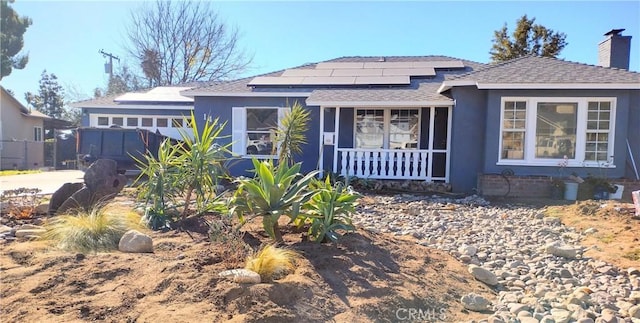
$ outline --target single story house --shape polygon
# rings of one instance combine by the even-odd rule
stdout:
[[[190,125],[186,122],[193,110],[193,98],[180,95],[181,91],[192,88],[183,86],[165,86],[137,92],[114,95],[73,103],[71,106],[82,109],[82,127],[88,127],[105,128],[114,127],[150,130],[179,140],[180,136],[178,129]]]
[[[193,108],[197,119],[217,118],[228,123],[223,133],[242,161],[235,164],[232,173],[245,176],[250,166],[250,157],[270,157],[274,129],[290,105],[297,101],[312,114],[303,155],[298,157],[306,171],[315,169],[363,178],[382,179],[406,179],[450,183],[454,192],[472,192],[480,187],[485,175],[507,173],[525,178],[529,176],[557,176],[562,169],[567,175],[573,172],[583,175],[606,171],[607,177],[635,179],[640,168],[640,73],[628,71],[629,64],[630,36],[622,36],[619,30],[613,30],[599,46],[600,67],[556,59],[530,56],[490,65],[444,56],[344,57],[247,78],[184,90],[180,94],[193,99]],[[96,110],[87,110],[94,118],[99,117]],[[132,106],[130,114],[142,114]],[[566,163],[568,167],[560,169],[560,163]]]
[[[32,110],[26,107],[22,104],[11,94],[4,87],[0,86],[0,169],[36,169],[44,166],[44,136],[45,120],[53,119],[48,116],[38,111]]]

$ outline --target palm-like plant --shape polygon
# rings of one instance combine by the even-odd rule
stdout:
[[[196,211],[200,213],[220,208],[222,204],[218,200],[216,190],[220,178],[227,175],[223,165],[231,144],[221,145],[216,142],[222,137],[221,132],[227,122],[218,125],[218,118],[210,122],[206,121],[201,132],[198,129],[196,120],[192,111],[189,123],[192,130],[191,135],[181,128],[178,129],[182,139],[180,147],[180,155],[175,164],[179,167],[182,180],[186,192],[184,210],[181,216],[185,217],[188,211],[192,196],[195,192]]]
[[[276,148],[280,150],[278,156],[280,164],[286,164],[291,165],[293,159],[293,155],[298,154],[302,152],[302,145],[307,144],[305,132],[308,130],[308,123],[310,119],[310,112],[304,109],[300,103],[296,101],[289,112],[286,113],[280,125],[276,130],[275,142],[273,154],[274,156],[276,153]]]
[[[310,226],[308,232],[310,238],[316,242],[322,242],[328,239],[335,242],[341,236],[338,230],[345,231],[353,231],[355,228],[352,223],[351,215],[355,210],[356,202],[360,195],[355,192],[341,182],[336,182],[333,186],[328,176],[325,181],[316,180],[310,185],[314,194],[302,207],[306,214],[296,219],[300,227],[305,222],[310,222]]]
[[[195,195],[195,213],[200,214],[212,210],[223,211],[227,203],[222,203],[216,191],[220,178],[227,175],[224,165],[226,159],[225,154],[229,152],[229,144],[220,146],[217,142],[226,123],[218,124],[218,119],[211,122],[206,121],[201,132],[199,128],[192,112],[189,124],[192,130],[190,133],[180,128],[181,142],[173,143],[168,139],[162,142],[159,148],[158,157],[154,157],[149,151],[142,160],[135,159],[141,172],[135,182],[141,182],[140,189],[140,196],[144,198],[147,204],[153,204],[146,217],[152,227],[157,229],[166,225],[167,217],[167,205],[171,202],[171,208],[183,207],[182,218],[186,217],[189,213],[193,196]],[[180,198],[184,198],[183,203],[177,203]]]
[[[177,145],[172,145],[169,139],[165,139],[159,146],[157,158],[149,152],[143,155],[144,161],[132,156],[138,165],[140,172],[134,183],[144,183],[138,186],[138,196],[144,200],[145,204],[150,205],[145,211],[144,220],[148,226],[156,230],[167,226],[170,219],[168,202],[173,201],[176,197],[177,192],[175,188],[180,186],[179,182],[178,169],[174,164],[174,160],[178,158],[179,152]],[[171,207],[175,207],[174,203]]]
[[[301,205],[309,199],[313,193],[305,191],[318,171],[311,172],[304,176],[299,173],[301,164],[297,163],[290,167],[285,162],[275,166],[272,160],[262,161],[252,159],[255,171],[255,178],[237,180],[238,186],[232,201],[232,212],[237,215],[242,223],[248,220],[246,215],[262,217],[264,230],[275,242],[283,242],[279,228],[278,221],[282,215],[288,215],[293,221],[297,216]]]

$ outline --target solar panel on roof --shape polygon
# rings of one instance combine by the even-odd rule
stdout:
[[[261,77],[255,77],[247,84],[250,85],[298,85],[302,83],[304,77],[267,77],[263,76]]]
[[[382,75],[385,76],[435,76],[436,74],[434,68],[384,68]]]
[[[363,68],[365,63],[361,62],[344,62],[336,63],[326,62],[322,62],[324,63],[320,63],[316,64],[316,69],[348,69],[359,68]]]
[[[333,70],[329,69],[324,70],[314,69],[287,69],[289,70],[285,70],[282,74],[282,77],[311,76],[331,76]]]
[[[351,76],[339,76],[335,77],[305,77],[301,84],[308,85],[351,85],[355,83],[355,77]]]
[[[399,85],[410,84],[410,77],[408,76],[363,76],[359,77],[356,77],[355,84],[360,85]]]
[[[364,69],[360,68],[362,69],[334,69],[329,71],[332,71],[331,76],[382,76],[383,74],[383,70],[381,69]]]

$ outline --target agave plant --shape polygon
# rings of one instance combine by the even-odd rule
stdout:
[[[355,192],[341,182],[337,182],[332,185],[328,175],[324,182],[316,180],[311,184],[314,194],[303,206],[305,213],[296,220],[300,226],[305,222],[310,222],[310,226],[308,232],[309,238],[316,242],[322,242],[328,239],[334,242],[338,240],[341,235],[338,231],[354,231],[355,229],[352,223],[351,215],[355,210],[356,202],[360,195]]]
[[[255,178],[237,179],[238,187],[232,200],[232,213],[236,214],[243,224],[248,220],[247,216],[262,216],[264,231],[276,242],[282,242],[282,236],[279,230],[278,221],[282,215],[288,215],[292,221],[298,216],[300,206],[308,200],[314,192],[307,192],[307,187],[317,173],[317,170],[304,176],[299,173],[301,164],[297,163],[290,167],[286,163],[275,166],[272,160],[260,161],[254,158],[252,160],[255,171]]]

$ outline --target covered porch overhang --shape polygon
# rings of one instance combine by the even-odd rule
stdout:
[[[375,100],[316,100],[312,94],[306,102],[307,106],[320,106],[320,171],[329,171],[342,176],[372,179],[405,180],[419,180],[433,182],[449,182],[449,156],[451,136],[450,132],[452,117],[451,110],[455,104],[454,100],[446,98],[435,100],[389,100],[385,101]],[[378,133],[382,137],[377,144],[364,145],[357,142],[358,130],[366,115],[374,112],[383,123],[377,125]],[[395,127],[409,126],[397,123],[398,116],[402,114],[409,115],[416,119],[414,126],[418,128],[413,133],[413,140],[394,140],[394,138],[411,136],[394,130]]]

